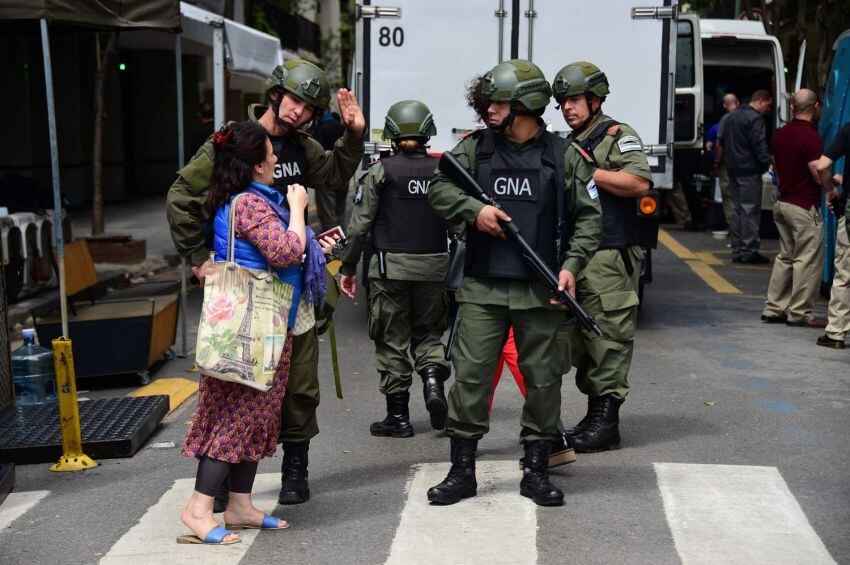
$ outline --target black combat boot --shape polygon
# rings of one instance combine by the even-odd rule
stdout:
[[[557,440],[550,441],[551,449],[547,468],[550,469],[571,463],[576,461],[575,451],[572,442],[572,438],[564,434]],[[525,457],[521,457],[519,461],[519,467],[521,471],[524,467]]]
[[[406,438],[414,436],[414,431],[409,419],[409,411],[408,407],[409,397],[409,392],[402,392],[386,395],[387,415],[383,421],[375,422],[370,425],[370,433],[375,436],[389,436],[399,438]]]
[[[551,442],[543,440],[538,440],[525,443],[525,466],[523,470],[523,477],[520,484],[520,494],[533,500],[538,506],[563,506],[564,498],[564,493],[550,482],[547,469],[551,448]]]
[[[589,420],[580,433],[572,438],[575,451],[582,453],[600,452],[607,450],[620,449],[620,437],[618,428],[619,418],[619,408],[622,402],[611,395],[605,395],[598,397],[589,397]]]
[[[574,426],[566,430],[565,431],[565,435],[573,437],[580,434],[584,429],[587,425],[590,420],[591,404],[591,397],[587,397],[587,410],[585,416]]]
[[[444,383],[449,376],[450,372],[448,367],[433,364],[425,367],[420,373],[423,383],[423,393],[426,408],[430,416],[430,421],[433,429],[438,430],[445,429],[447,414],[447,403],[444,392]]]
[[[278,502],[282,505],[302,504],[310,499],[310,491],[308,481],[308,461],[309,441],[305,442],[295,443],[284,442],[282,445],[284,454],[281,471],[282,475],[282,487],[279,494]]]
[[[475,476],[475,453],[477,441],[464,439],[451,438],[451,461],[452,465],[446,478],[439,484],[429,489],[427,495],[428,501],[440,504],[454,504],[465,498],[477,495],[477,482]]]

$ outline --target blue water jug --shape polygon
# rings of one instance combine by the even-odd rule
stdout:
[[[22,346],[11,353],[12,371],[17,405],[29,405],[57,402],[55,374],[52,351],[35,344],[35,329],[24,329],[22,333],[24,342]]]

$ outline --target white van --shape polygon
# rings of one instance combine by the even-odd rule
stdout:
[[[676,151],[676,166],[692,166],[695,161],[688,151],[698,151],[703,147],[707,130],[722,117],[722,98],[727,93],[735,93],[743,105],[754,91],[765,88],[774,94],[774,105],[766,121],[768,141],[774,131],[787,121],[789,113],[789,102],[786,90],[784,61],[780,43],[776,37],[767,34],[761,21],[701,19],[694,13],[679,14],[677,29],[675,145]],[[763,216],[772,226],[772,210],[776,188],[769,175],[765,173],[762,203]],[[691,171],[677,171],[677,177],[684,178]]]

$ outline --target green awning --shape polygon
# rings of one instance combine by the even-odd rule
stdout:
[[[144,29],[152,29],[175,30],[180,28],[180,0],[4,0],[0,5],[0,23],[31,20],[47,19],[52,24],[67,25],[73,27],[117,30]]]

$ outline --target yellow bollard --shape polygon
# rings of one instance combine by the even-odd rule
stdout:
[[[61,433],[62,437],[63,453],[58,462],[50,466],[50,470],[58,472],[86,470],[98,466],[95,461],[83,453],[81,435],[81,429],[71,341],[63,337],[52,341],[54,364],[56,374]]]

